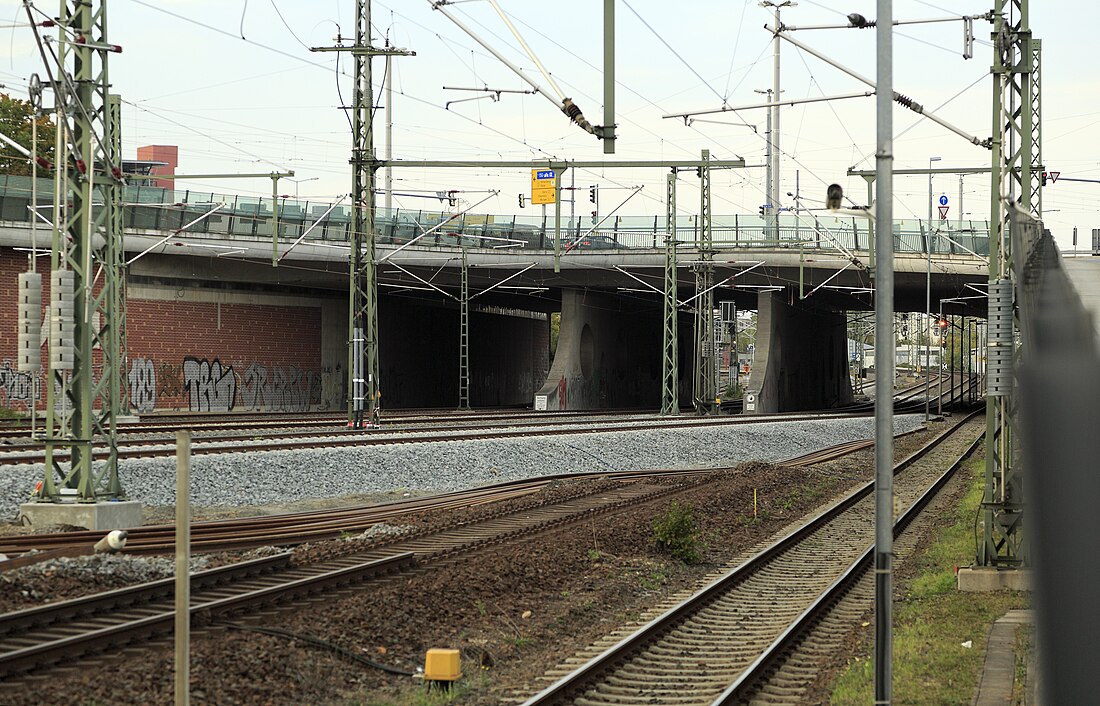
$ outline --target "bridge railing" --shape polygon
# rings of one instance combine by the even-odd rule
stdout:
[[[226,195],[204,191],[164,189],[152,186],[127,185],[123,193],[125,228],[160,231],[178,230],[215,208],[214,213],[190,225],[185,232],[225,238],[272,238],[273,206],[272,198]],[[553,215],[454,214],[441,209],[376,209],[377,243],[401,244],[438,225],[420,244],[432,247],[459,246],[493,248],[553,249],[555,232]],[[811,212],[780,215],[771,222],[756,214],[719,215],[711,218],[712,241],[717,248],[789,248],[867,251],[870,239],[869,223],[864,219]],[[591,217],[563,217],[558,235],[564,243],[582,249],[663,248],[665,236],[665,216],[613,216],[593,225]],[[911,219],[893,223],[895,252],[904,253],[988,253],[988,224],[984,221],[934,221]],[[352,230],[352,206],[343,203],[329,210],[333,202],[279,198],[279,240],[293,241],[313,226],[306,240],[346,242]],[[30,221],[30,178],[0,175],[0,221]],[[683,248],[695,247],[699,236],[698,217],[683,214],[676,219],[676,238]],[[38,200],[41,215],[50,218],[53,181],[39,179]]]

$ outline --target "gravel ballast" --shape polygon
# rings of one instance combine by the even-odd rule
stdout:
[[[372,446],[192,455],[191,466],[191,503],[202,508],[281,503],[354,494],[402,491],[445,492],[521,478],[574,472],[723,467],[751,460],[778,461],[844,442],[872,438],[875,419],[869,417],[738,424],[700,428],[655,429],[460,441],[444,441]],[[150,506],[174,505],[175,458],[128,459],[120,463],[120,478],[129,498]],[[43,472],[42,464],[0,467],[0,518],[14,518]],[[924,416],[911,414],[894,416],[895,434],[919,428]]]

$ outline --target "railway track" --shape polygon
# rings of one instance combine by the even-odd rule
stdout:
[[[639,480],[619,487],[461,525],[424,535],[400,539],[351,555],[306,566],[291,566],[288,554],[193,575],[191,613],[200,624],[299,600],[397,571],[405,571],[466,552],[477,551],[615,511],[683,493],[702,481],[690,478],[703,472],[686,472],[683,484],[655,485]],[[170,579],[0,615],[0,680],[6,681],[32,671],[37,674],[51,666],[167,635],[173,628],[172,583]]]
[[[191,454],[196,455],[245,452],[368,446],[527,437],[533,435],[563,435],[601,432],[624,432],[637,431],[643,426],[648,429],[680,429],[766,422],[794,422],[826,418],[841,419],[867,415],[863,411],[809,414],[801,413],[770,415],[766,417],[729,416],[715,417],[634,417],[627,419],[565,421],[543,424],[522,421],[496,425],[482,423],[474,427],[442,427],[432,426],[409,430],[404,429],[384,430],[364,434],[363,430],[303,431],[281,432],[257,440],[254,436],[235,434],[231,437],[200,437],[193,439]],[[144,439],[128,440],[122,438],[117,452],[119,459],[170,457],[175,455],[174,439]],[[44,447],[36,442],[0,447],[0,466],[44,463]],[[109,450],[102,445],[93,449],[93,458],[104,461],[109,455]],[[64,461],[69,456],[59,452],[54,458]]]
[[[610,477],[625,481],[663,474],[679,475],[708,473],[718,469],[671,469],[667,471],[570,473],[509,482],[478,488],[369,506],[262,516],[194,523],[190,529],[193,553],[242,550],[262,546],[290,546],[307,542],[322,541],[365,530],[378,523],[411,513],[461,508],[516,498],[537,492],[552,482],[565,479]],[[93,545],[104,536],[103,531],[82,531],[28,534],[0,538],[0,552],[14,558],[0,564],[0,572],[56,557],[93,554]],[[144,526],[130,529],[125,552],[137,554],[169,553],[174,551],[174,524]],[[804,466],[823,462],[873,447],[873,441],[865,439],[839,444],[778,462],[777,465]],[[922,430],[900,433],[899,438]]]
[[[749,698],[746,691],[766,676],[786,649],[836,596],[828,593],[864,561],[873,538],[874,516],[873,483],[867,483],[829,509],[663,613],[629,635],[614,635],[570,660],[548,675],[555,682],[527,700],[525,706],[540,704],[702,704],[739,703]],[[984,421],[971,415],[895,467],[895,491],[901,505],[916,513],[953,472],[959,459],[971,451],[984,430]]]
[[[249,415],[234,413],[169,415],[153,414],[143,417],[139,421],[119,425],[119,434],[171,432],[181,429],[196,431],[219,431],[229,429],[262,431],[271,429],[292,428],[326,427],[347,429],[347,414],[317,413],[289,413],[265,412]],[[478,410],[400,410],[387,412],[380,421],[382,427],[414,423],[438,424],[468,421],[483,422],[487,419],[550,419],[576,417],[577,411]],[[0,441],[24,438],[30,433],[30,424],[23,422],[0,424]],[[598,417],[634,414],[643,414],[645,410],[586,410],[585,416]],[[365,429],[355,429],[348,433],[363,433]],[[41,412],[37,430],[42,430]]]
[[[696,487],[711,470],[572,474],[568,476],[610,477],[623,482],[613,490],[575,496],[546,505],[516,511],[493,513],[479,521],[380,544],[353,555],[308,566],[292,566],[289,553],[201,572],[192,577],[192,614],[198,625],[295,601],[398,571],[406,571],[465,552],[484,550],[495,545],[629,507],[666,498]],[[0,679],[8,680],[58,664],[164,636],[172,630],[172,579],[0,615]],[[541,478],[369,508],[263,517],[195,525],[192,531],[196,547],[217,547],[236,534],[235,548],[270,543],[271,537],[304,541],[304,537],[329,538],[415,510],[442,509],[520,497],[538,490],[557,478]],[[126,551],[171,552],[174,539],[171,526],[135,529],[135,542]],[[842,443],[831,450],[831,457],[839,457],[865,446]],[[646,480],[670,475],[683,477],[681,483],[654,485]],[[85,548],[103,533],[72,533]],[[22,539],[49,542],[67,535],[32,535]],[[315,526],[312,534],[301,525]]]

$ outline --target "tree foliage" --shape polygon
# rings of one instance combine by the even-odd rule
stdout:
[[[13,140],[28,150],[32,150],[32,125],[34,121],[34,109],[29,102],[0,93],[0,133]],[[7,144],[1,144],[0,149],[0,174],[30,176],[32,170],[28,159]],[[54,122],[48,117],[44,116],[37,119],[37,153],[53,164],[56,128]],[[51,175],[39,167],[39,175],[45,177]]]

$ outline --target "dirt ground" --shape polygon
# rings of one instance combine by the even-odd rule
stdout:
[[[535,691],[544,672],[600,637],[632,621],[666,597],[688,587],[797,518],[872,475],[873,455],[866,450],[840,460],[801,470],[754,463],[714,472],[706,484],[687,489],[675,499],[693,511],[704,547],[702,563],[688,565],[659,551],[653,541],[653,519],[668,509],[669,499],[450,560],[367,585],[365,589],[322,598],[308,605],[239,620],[236,628],[214,627],[198,631],[192,638],[192,702],[196,704],[331,704],[417,704],[424,685],[408,676],[391,675],[363,661],[413,672],[422,665],[426,650],[435,646],[460,649],[464,678],[456,689],[455,704],[498,704]],[[170,704],[172,700],[172,650],[169,646],[125,652],[125,659],[98,660],[84,668],[59,671],[4,687],[3,704]],[[516,509],[606,487],[610,480],[555,483],[540,494],[510,502]],[[434,515],[417,515],[393,521],[423,530],[457,521],[474,521],[500,506]],[[367,540],[318,543],[295,550],[296,561],[307,562],[360,550]],[[54,576],[50,593],[53,599],[89,589],[87,580],[66,590],[66,577]],[[896,454],[901,459],[930,434],[925,432],[896,441]],[[242,630],[238,626],[277,628],[292,636],[275,636]],[[294,639],[295,635],[319,639],[322,647]],[[671,478],[659,482],[683,483]]]

